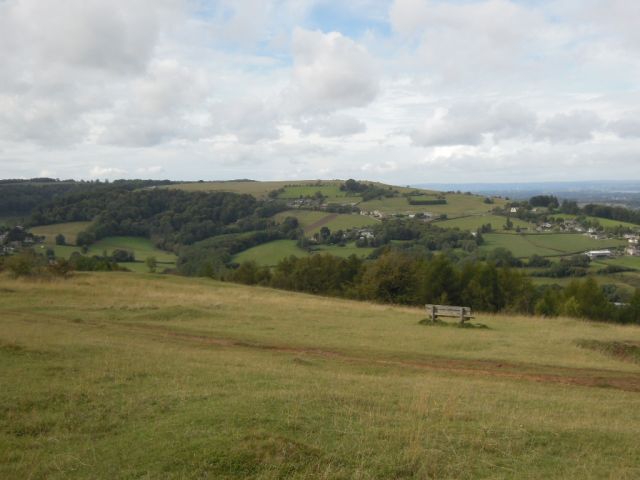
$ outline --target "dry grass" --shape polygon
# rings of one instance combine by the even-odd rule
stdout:
[[[68,281],[41,282],[0,279],[0,478],[15,478],[637,478],[640,474],[637,434],[640,423],[637,392],[536,379],[527,374],[539,373],[599,375],[604,387],[608,378],[638,379],[640,366],[576,345],[577,340],[640,341],[640,329],[632,327],[503,316],[478,317],[488,330],[424,327],[417,323],[425,315],[417,309],[364,304],[177,277],[128,274],[78,274]],[[498,375],[505,368],[521,376]],[[432,368],[437,365],[465,366],[470,368]]]

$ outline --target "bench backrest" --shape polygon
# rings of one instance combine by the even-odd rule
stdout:
[[[440,316],[453,316],[458,317],[461,315],[467,316],[471,316],[472,312],[470,307],[454,306],[439,305],[435,305],[427,304],[426,307],[427,312],[431,312],[435,310],[435,313]]]

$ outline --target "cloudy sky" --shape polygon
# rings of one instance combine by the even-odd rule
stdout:
[[[0,0],[0,178],[47,176],[63,178],[277,179],[360,178],[396,183],[621,179],[640,179],[640,2],[627,0],[223,0]]]

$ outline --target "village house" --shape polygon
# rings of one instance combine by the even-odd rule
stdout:
[[[626,249],[625,250],[625,254],[631,256],[640,256],[640,250],[639,241],[638,237],[633,236],[631,237],[627,237],[628,239],[628,245]]]

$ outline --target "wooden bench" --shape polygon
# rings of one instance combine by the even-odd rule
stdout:
[[[439,317],[454,317],[459,319],[461,324],[470,319],[474,318],[470,307],[436,305],[426,304],[426,311],[433,323]]]

